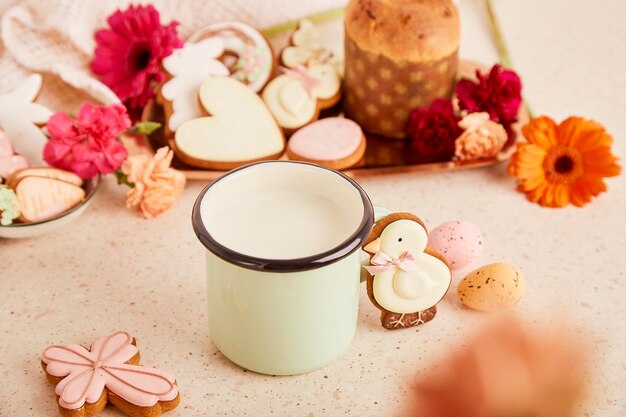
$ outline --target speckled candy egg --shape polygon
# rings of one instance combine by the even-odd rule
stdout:
[[[482,250],[482,235],[480,231],[474,224],[464,221],[450,221],[439,226],[430,232],[428,246],[438,252],[446,258],[451,269],[456,269],[464,267],[474,261],[479,257]]]
[[[466,275],[457,287],[457,295],[460,301],[465,305],[473,309],[484,311],[491,311],[508,309],[517,303],[523,295],[525,287],[524,279],[516,267],[505,263],[495,263],[481,267]]]

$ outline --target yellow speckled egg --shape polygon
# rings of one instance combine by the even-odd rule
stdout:
[[[524,292],[525,284],[523,277],[517,268],[511,265],[504,263],[495,263],[480,267],[466,275],[459,284],[457,288],[457,295],[460,301],[465,305],[473,309],[484,311],[491,311],[508,309],[517,303],[521,298]]]

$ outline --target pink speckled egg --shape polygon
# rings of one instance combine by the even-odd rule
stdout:
[[[482,249],[482,235],[480,231],[474,224],[464,221],[451,221],[440,225],[429,233],[429,237],[428,246],[438,252],[445,257],[448,262],[451,269],[456,269],[464,267],[474,261],[480,256]]]

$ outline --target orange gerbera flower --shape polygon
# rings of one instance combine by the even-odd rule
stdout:
[[[531,120],[521,131],[529,143],[518,144],[516,151],[512,157],[508,168],[510,173],[518,178],[519,190],[525,192],[529,200],[545,207],[563,207],[570,204],[580,207],[607,189],[604,178],[618,175],[621,170],[616,157],[611,152],[612,136],[606,132],[603,126],[596,122],[579,117],[569,117],[558,125],[548,117],[542,116]]]

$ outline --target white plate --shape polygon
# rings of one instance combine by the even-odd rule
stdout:
[[[28,238],[42,235],[58,229],[68,224],[80,216],[86,210],[99,187],[101,182],[101,177],[99,175],[89,180],[85,180],[84,188],[86,192],[86,197],[82,202],[71,209],[57,216],[40,222],[32,223],[16,223],[6,226],[0,226],[0,238],[9,238],[13,239],[20,238]]]

